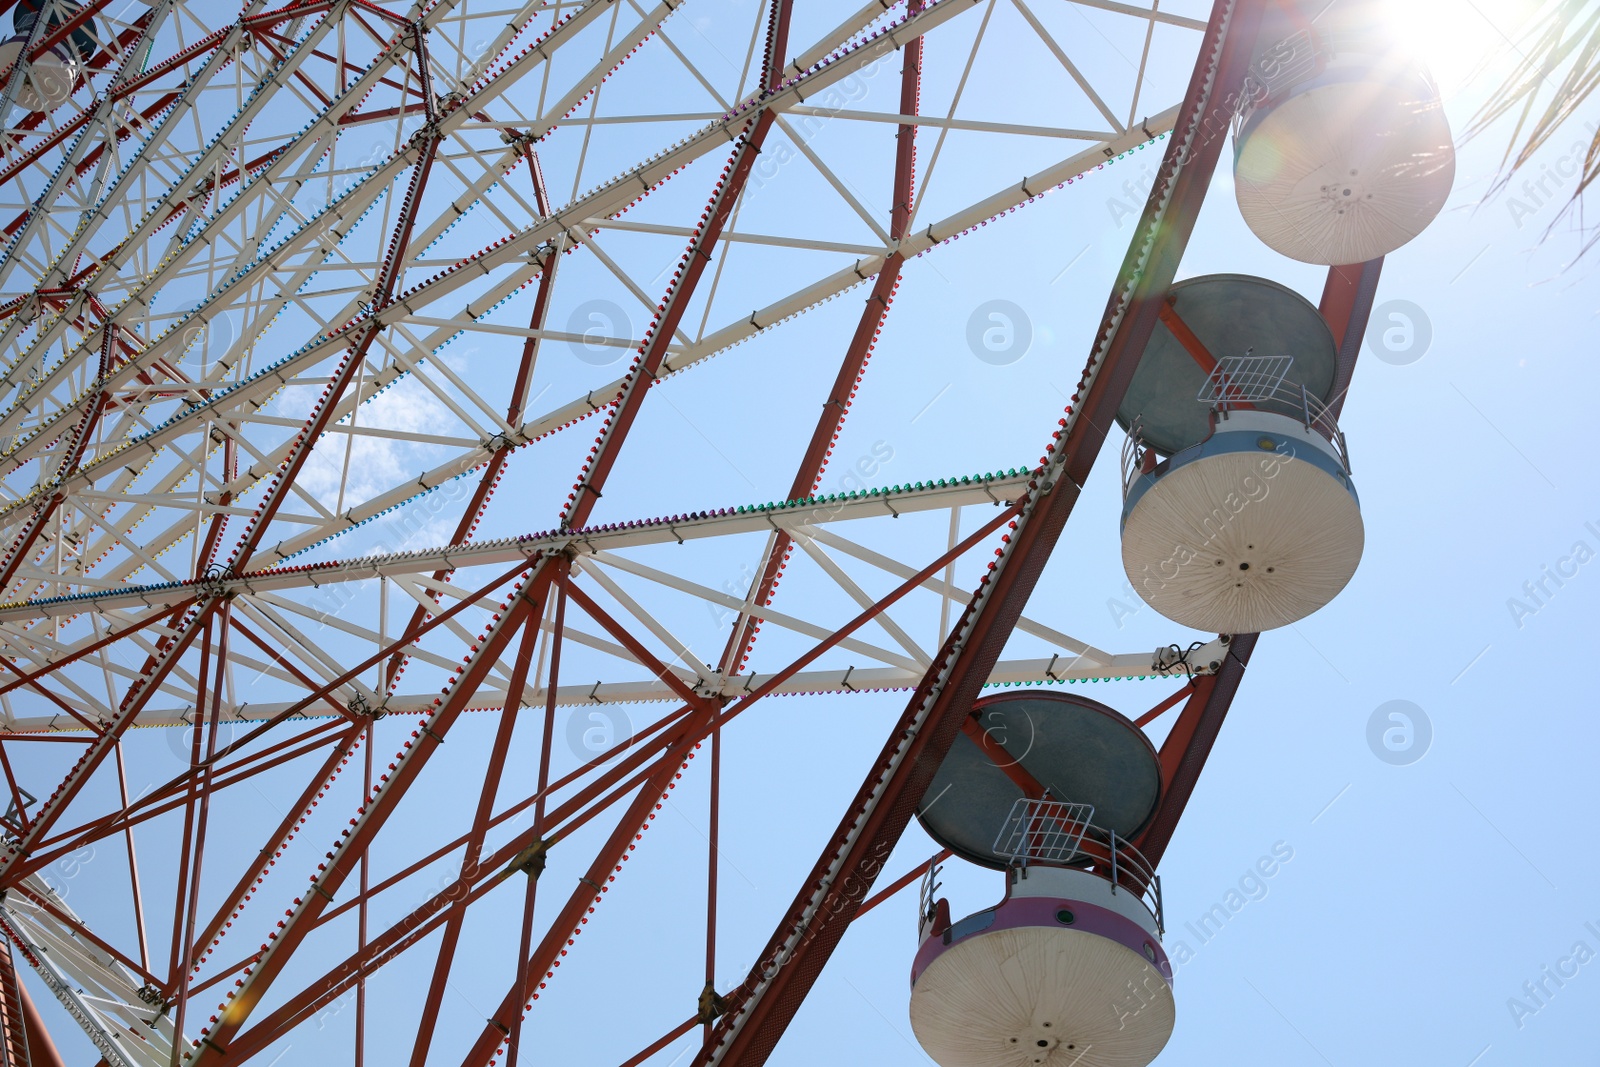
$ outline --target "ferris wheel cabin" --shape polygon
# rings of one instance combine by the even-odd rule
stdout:
[[[54,110],[68,100],[77,85],[87,63],[100,47],[92,31],[94,23],[91,17],[31,61],[18,82],[12,96],[13,102],[30,112]],[[7,71],[21,60],[30,40],[42,43],[83,10],[81,6],[68,0],[20,0],[12,11],[13,35],[0,43],[0,71]],[[44,25],[38,26],[41,16],[45,14]]]
[[[1128,839],[1146,825],[1160,797],[1159,761],[1145,734],[1112,709],[1082,698],[1042,690],[980,700],[917,812],[927,831],[967,861],[1007,872],[1002,902],[953,923],[946,900],[936,899],[937,868],[931,869],[923,889],[917,952],[912,965],[911,1022],[918,1040],[940,1067],[1074,1067],[1142,1067],[1152,1061],[1171,1036],[1175,1015],[1169,962],[1161,946],[1162,912],[1159,877]]]
[[[1300,18],[1278,20],[1285,34],[1263,34],[1268,44],[1255,66],[1261,77],[1236,119],[1234,178],[1239,209],[1250,229],[1268,246],[1293,260],[1326,265],[1362,263],[1392,252],[1420,234],[1440,212],[1451,190],[1455,172],[1454,146],[1438,88],[1429,74],[1385,28],[1382,10],[1371,0],[1303,1],[1297,7]]]

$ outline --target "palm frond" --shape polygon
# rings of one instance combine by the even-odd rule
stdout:
[[[1511,74],[1482,106],[1469,125],[1466,137],[1477,136],[1511,113],[1517,114],[1498,178],[1491,188],[1491,194],[1504,188],[1512,178],[1585,103],[1600,84],[1600,0],[1552,0],[1536,13],[1522,43],[1515,46],[1520,57]],[[1580,203],[1581,196],[1600,176],[1600,129],[1594,130],[1577,183],[1561,216]],[[1585,252],[1596,243],[1593,239],[1584,246]]]

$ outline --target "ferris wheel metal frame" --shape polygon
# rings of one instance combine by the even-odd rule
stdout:
[[[1022,613],[1087,481],[1146,342],[1175,313],[1165,301],[1243,96],[1265,0],[1217,0],[1205,23],[1111,0],[1071,2],[1197,34],[1198,57],[1182,103],[1150,117],[1118,116],[1023,0],[1013,0],[1110,127],[1065,133],[1084,144],[1052,166],[932,222],[918,216],[916,133],[964,124],[919,113],[925,34],[995,7],[994,0],[872,1],[802,52],[790,47],[791,0],[772,0],[751,91],[681,139],[562,206],[546,181],[537,148],[559,126],[594,131],[579,109],[651,37],[684,59],[663,28],[684,0],[665,0],[617,33],[625,0],[525,5],[476,57],[452,28],[456,0],[394,11],[367,0],[249,3],[237,20],[144,67],[161,26],[186,16],[169,0],[119,23],[102,0],[38,19],[25,51],[35,60],[95,20],[116,30],[67,115],[34,113],[10,130],[0,170],[6,239],[0,285],[27,290],[0,307],[5,379],[0,630],[0,755],[11,803],[0,860],[0,1038],[44,1064],[50,1039],[18,976],[19,959],[36,973],[112,1065],[216,1065],[258,1057],[349,990],[358,990],[354,1063],[363,1063],[368,978],[438,932],[411,1062],[424,1063],[467,911],[517,873],[526,874],[520,944],[503,996],[459,1061],[518,1063],[525,1017],[697,751],[708,748],[711,844],[706,867],[706,982],[697,1009],[623,1064],[633,1067],[702,1027],[694,1065],[765,1063],[853,921],[928,872],[883,868],[984,684],[1141,677],[1178,681],[1136,724],[1172,715],[1160,753],[1163,801],[1136,847],[1160,863],[1258,643],[1255,634],[1220,636],[1188,660],[1102,650]],[[820,482],[906,264],[1112,158],[1171,133],[1072,401],[1035,467],[829,496]],[[653,386],[859,285],[868,291],[785,501],[602,524],[593,515]],[[770,694],[910,690],[861,786],[742,983],[715,989],[719,743],[726,724]],[[685,330],[698,291],[715,289],[733,244],[791,242],[737,230],[737,215],[764,144],[840,80],[898,53],[899,113],[861,117],[895,126],[889,214],[877,247],[814,244],[855,261],[697,337]],[[316,450],[354,442],[362,403],[403,378],[429,383],[462,422],[437,466],[357,500],[329,509],[296,484]],[[604,339],[636,354],[624,377],[542,410],[528,396],[541,344],[574,339],[548,322],[562,264],[574,253],[599,259],[652,314],[644,336]],[[465,711],[501,713],[466,830],[402,871],[379,876],[366,857]],[[550,529],[496,541],[472,536],[516,452],[593,417],[600,431]],[[250,865],[227,873],[221,907],[199,907],[213,799],[265,772],[309,757],[313,769]],[[363,779],[358,804],[291,904],[247,945],[242,912],[346,765]],[[41,878],[48,867],[93,842],[126,843],[139,947],[89,926]],[[549,758],[559,709],[626,700],[668,707],[626,747],[558,775]],[[168,964],[147,949],[132,830],[165,816],[183,821]],[[739,534],[767,539],[745,594],[723,593],[628,556],[630,550]],[[447,545],[297,563],[335,538],[449,492]],[[1340,349],[1332,412],[1348,390],[1383,261],[1329,269],[1320,307]],[[304,621],[338,614],[347,586],[377,578],[412,604],[406,625],[339,621],[372,654],[346,663],[319,650]],[[620,576],[724,609],[735,620],[714,666],[701,662]],[[134,726],[192,727],[188,769],[140,797],[128,796],[121,741]],[[923,563],[888,558],[840,532],[854,521],[949,510],[950,541]],[[465,330],[521,348],[504,404],[484,399],[432,355]],[[625,215],[686,166],[729,150],[691,226],[633,223]],[[860,608],[842,625],[784,612],[775,591],[797,548]],[[689,241],[664,290],[620,267],[601,237],[631,228]],[[555,887],[555,916],[533,923],[541,873],[560,842],[595,819],[612,827],[571,887]],[[384,930],[368,932],[368,904],[410,872],[459,853],[456,876]],[[513,730],[524,711],[543,734],[536,787],[510,808],[495,809]],[[322,924],[358,913],[359,943],[309,982],[288,969]],[[933,591],[946,616],[937,650],[912,640],[888,613],[917,591]],[[389,122],[394,149],[343,173],[332,162],[342,129]],[[80,752],[46,796],[33,797],[19,752],[67,744]],[[426,255],[471,214],[493,216],[505,235],[436,265]],[[257,362],[251,341],[284,315],[322,324],[292,353]],[[605,48],[564,86],[549,87],[554,56],[610,17]],[[633,676],[562,681],[565,642],[612,654]],[[745,669],[763,625],[799,635],[809,649],[773,670]],[[184,351],[231,310],[246,322],[214,364],[186,367]],[[380,718],[420,715],[388,766],[373,751]],[[511,85],[545,79],[535,117],[497,118]],[[975,589],[955,587],[951,567],[981,547],[995,552]],[[186,278],[205,290],[193,309],[168,313],[156,294]],[[841,556],[880,570],[893,591],[869,594],[839,566]],[[240,701],[234,668],[299,696]],[[271,402],[291,385],[315,395],[297,422],[272,414]],[[1003,658],[1018,631],[1059,648],[1048,660]],[[525,289],[533,293],[525,328],[484,321]],[[437,692],[398,687],[407,665],[445,679]],[[842,647],[878,664],[839,670],[825,656]],[[994,514],[959,537],[960,509],[981,504]],[[25,71],[6,71],[0,110],[9,112]],[[283,109],[291,98],[306,123],[286,141]],[[443,173],[462,187],[442,204],[429,185]],[[278,123],[271,145],[250,142],[254,121]],[[334,193],[308,210],[301,191],[319,181]],[[233,96],[226,120],[212,117],[214,96]],[[542,35],[526,29],[541,11],[555,16]]]

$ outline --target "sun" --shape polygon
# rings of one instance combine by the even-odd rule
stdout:
[[[1543,4],[1538,0],[1388,0],[1380,5],[1388,31],[1427,64],[1446,100],[1462,91],[1488,60],[1507,50],[1523,34],[1530,18]]]

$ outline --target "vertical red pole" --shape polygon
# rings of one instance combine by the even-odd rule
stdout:
[[[534,818],[534,836],[541,839],[545,831],[546,796],[548,789],[556,703],[566,604],[566,586],[562,582],[558,587],[550,646],[550,664],[546,684],[546,697]],[[538,880],[531,876],[527,880],[520,936],[515,989],[528,988],[532,929]],[[507,1041],[507,1067],[516,1067],[519,1061],[524,1012],[518,1010],[510,1023]]]
[[[721,741],[721,717],[719,712],[713,718],[710,739],[710,791],[708,820],[706,951],[705,956],[705,984],[702,995],[710,999],[716,996],[715,977],[720,826]],[[705,1035],[709,1039],[713,1020],[706,1011],[702,1010]]]
[[[199,686],[200,703],[196,711],[196,749],[198,749],[200,723],[204,720],[206,736],[206,766],[197,779],[200,790],[198,815],[196,819],[192,868],[188,875],[187,901],[180,904],[180,913],[183,917],[181,929],[175,932],[175,949],[187,949],[194,941],[212,784],[212,765],[216,750],[217,731],[225,682],[231,601],[224,601],[213,626],[213,620],[207,619]],[[189,996],[190,955],[185,951],[168,978],[169,986],[175,985],[178,997],[174,1021],[175,1040],[172,1051],[172,1067],[178,1067],[183,1050],[181,1042]],[[210,642],[214,633],[217,640],[214,669],[215,681],[208,708],[205,698],[206,675],[205,664],[211,653]]]
[[[147,971],[151,970],[147,936],[142,907],[142,893],[132,828],[128,826],[124,831],[131,889],[131,901],[139,947],[140,966]],[[120,797],[123,811],[130,806],[125,762],[119,741],[114,753],[117,769]]]
[[[197,772],[192,775],[187,784],[181,846],[167,979],[162,998],[169,1000],[181,987],[184,975],[183,954],[185,943],[183,935],[184,908],[189,897],[188,886],[192,866],[191,857],[194,842],[193,827],[196,801],[203,775]],[[201,749],[204,733],[205,711],[205,688],[209,673],[212,626],[209,617],[201,625],[201,652],[191,744],[191,770],[196,771],[201,765]]]
[[[460,871],[462,878],[474,878],[478,873],[478,865],[505,765],[540,626],[540,617],[529,614],[510,674],[506,702],[491,747],[478,802],[463,855]],[[431,981],[423,1004],[410,1067],[425,1067],[427,1057],[465,916],[465,908],[455,907],[446,922]]]
[[[363,851],[359,861],[358,887],[359,899],[357,925],[358,951],[364,951],[368,939],[369,855]],[[355,1033],[354,1067],[365,1067],[365,1046],[367,995],[365,973],[357,979]],[[373,755],[375,743],[375,721],[369,719],[365,729],[365,745],[363,775],[363,798],[371,795],[373,783]]]

